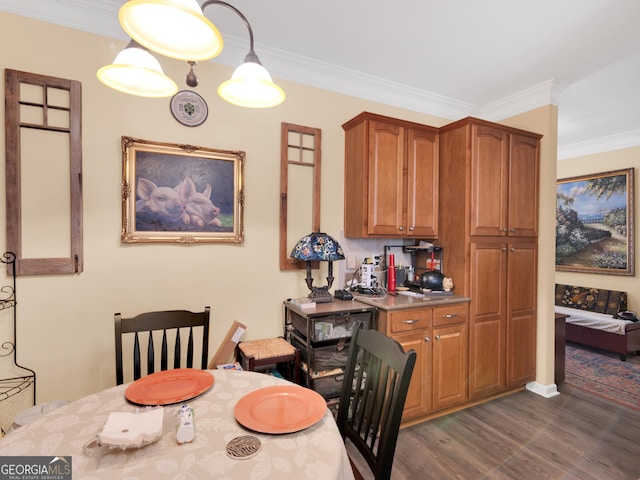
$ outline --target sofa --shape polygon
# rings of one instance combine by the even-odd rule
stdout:
[[[627,296],[626,292],[596,288],[559,284],[555,285],[555,297],[556,313],[568,315],[566,319],[566,341],[572,342],[619,354],[621,360],[625,361],[628,354],[640,354],[640,322],[636,322],[615,318],[619,312],[627,310]]]

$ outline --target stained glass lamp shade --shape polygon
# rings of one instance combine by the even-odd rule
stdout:
[[[302,261],[306,262],[306,283],[311,293],[307,296],[318,303],[332,302],[332,298],[329,290],[334,280],[333,273],[333,261],[340,260],[345,258],[342,248],[336,240],[328,234],[320,232],[314,232],[305,236],[298,241],[291,252],[290,257]],[[322,287],[313,287],[313,281],[311,263],[315,261],[328,261],[328,268],[327,285]]]

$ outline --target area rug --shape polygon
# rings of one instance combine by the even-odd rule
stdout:
[[[607,352],[576,344],[567,343],[565,358],[565,382],[571,385],[616,402],[640,410],[640,355],[627,355],[627,361],[622,362],[617,354]]]

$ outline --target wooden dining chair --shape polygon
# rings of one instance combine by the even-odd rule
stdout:
[[[173,368],[193,368],[195,347],[194,342],[194,328],[199,327],[195,333],[202,332],[201,360],[199,368],[206,369],[208,360],[209,329],[210,317],[210,307],[206,306],[202,312],[194,312],[183,310],[146,312],[131,318],[123,318],[119,312],[114,315],[115,331],[116,383],[120,386],[124,381],[123,354],[123,340],[130,333],[133,338],[133,381],[142,377],[140,344],[146,342],[146,375],[154,373],[159,362],[160,370],[167,370],[171,359]],[[162,331],[160,351],[158,355],[154,343],[154,336],[158,342]],[[186,342],[186,355],[182,351],[185,341],[180,332],[187,335]],[[169,349],[169,343],[173,343],[173,350]],[[127,346],[132,342],[130,338]]]
[[[349,439],[366,461],[376,480],[389,479],[391,474],[393,460],[404,406],[411,377],[416,360],[416,353],[413,349],[406,353],[398,342],[375,330],[367,330],[355,328],[351,341],[337,417],[337,424],[344,440]],[[351,458],[349,459],[356,478],[363,478]]]

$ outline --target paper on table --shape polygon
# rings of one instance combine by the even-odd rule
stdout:
[[[162,434],[164,409],[161,407],[146,410],[140,413],[126,412],[111,412],[108,417],[102,430],[98,436],[100,443],[104,445],[118,446],[124,448],[136,446],[140,446],[151,443],[159,438]]]

